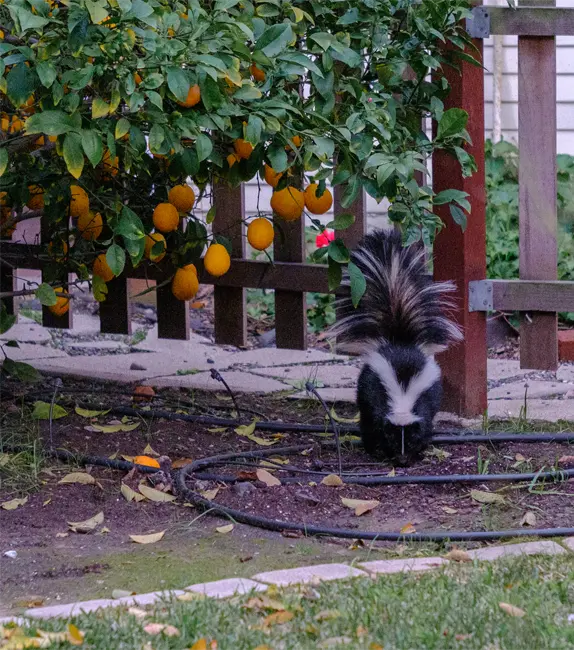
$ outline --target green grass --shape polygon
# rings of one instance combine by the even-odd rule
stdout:
[[[347,582],[325,583],[315,588],[293,588],[271,594],[274,601],[294,616],[289,621],[272,625],[264,621],[273,609],[246,607],[249,595],[225,601],[203,600],[166,602],[149,611],[145,619],[139,619],[121,608],[79,616],[73,621],[85,634],[85,646],[95,650],[107,650],[111,647],[125,649],[152,647],[156,650],[189,648],[200,639],[216,640],[218,650],[253,650],[261,645],[270,649],[299,650],[322,648],[445,650],[463,648],[467,650],[565,650],[574,647],[574,624],[568,622],[568,616],[574,612],[574,555],[514,558],[494,563],[453,565],[425,574],[394,574],[376,580],[360,579]],[[149,635],[142,628],[152,622],[173,625],[179,632],[179,636]],[[37,624],[43,630],[66,630],[67,621],[53,620]],[[525,611],[523,618],[510,615],[499,606],[502,601]],[[34,625],[28,633],[36,633]]]

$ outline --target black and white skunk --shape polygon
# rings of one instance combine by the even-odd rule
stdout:
[[[366,236],[350,257],[366,277],[367,289],[357,308],[353,307],[350,297],[344,297],[338,303],[338,321],[331,329],[342,349],[361,353],[364,357],[364,364],[358,380],[357,400],[360,412],[360,429],[364,447],[369,454],[393,459],[399,464],[406,464],[416,458],[425,449],[432,434],[432,421],[439,409],[442,393],[441,372],[433,356],[462,338],[462,332],[442,311],[449,305],[446,295],[456,287],[450,283],[433,283],[425,268],[424,250],[403,246],[400,232],[379,230]],[[343,284],[350,284],[347,277]]]

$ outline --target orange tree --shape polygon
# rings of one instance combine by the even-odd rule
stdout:
[[[378,200],[390,199],[389,218],[403,229],[406,241],[430,241],[441,224],[432,205],[450,202],[453,218],[462,226],[470,208],[465,194],[451,189],[436,196],[425,180],[419,184],[415,176],[435,149],[444,147],[457,156],[466,175],[472,172],[474,163],[465,150],[467,113],[459,109],[444,110],[442,99],[448,91],[447,80],[432,81],[428,74],[469,55],[469,41],[461,25],[469,3],[460,0],[214,0],[11,0],[0,4],[0,211],[2,237],[8,237],[18,221],[41,216],[43,257],[48,264],[37,297],[57,313],[64,313],[68,301],[61,281],[69,271],[90,282],[96,299],[105,300],[107,280],[141,264],[163,263],[173,270],[175,295],[186,300],[197,288],[196,264],[208,246],[209,271],[218,276],[229,269],[226,238],[209,234],[213,208],[204,220],[194,215],[197,199],[189,181],[204,195],[215,181],[236,185],[259,174],[275,187],[271,207],[278,223],[307,214],[319,232],[325,227],[314,215],[326,212],[332,201],[326,184],[344,184],[343,207],[349,207],[362,189]],[[330,286],[337,287],[350,254],[338,238],[316,252],[316,261],[328,261]],[[364,293],[364,279],[353,265],[349,269],[354,302]],[[251,232],[259,250],[272,240],[268,227],[260,222]],[[424,116],[438,121],[437,137],[431,141],[420,127]],[[343,214],[328,226],[341,230],[353,223],[353,214]],[[12,322],[3,309],[3,329]]]

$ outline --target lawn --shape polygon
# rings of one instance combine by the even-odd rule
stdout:
[[[77,617],[72,621],[84,635],[83,645],[94,650],[125,649],[152,649],[215,648],[225,650],[344,648],[399,650],[415,649],[520,650],[571,649],[574,645],[574,606],[574,555],[514,558],[492,563],[451,565],[425,574],[393,574],[376,580],[364,579],[271,591],[264,594],[243,596],[224,601],[202,599],[183,602],[179,600],[167,601],[153,609],[113,609]],[[38,625],[43,631],[67,631],[69,620],[40,621]],[[25,633],[34,635],[37,629],[32,625]],[[69,647],[66,641],[59,647]]]

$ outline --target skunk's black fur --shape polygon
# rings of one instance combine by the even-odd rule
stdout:
[[[425,449],[432,434],[432,421],[439,409],[442,392],[440,372],[433,355],[462,338],[460,330],[445,314],[443,308],[450,306],[444,295],[455,289],[451,283],[433,283],[425,268],[424,251],[403,247],[400,232],[380,230],[367,235],[350,258],[361,269],[367,281],[367,289],[357,308],[353,307],[350,296],[343,298],[338,305],[339,319],[332,331],[341,347],[363,354],[365,362],[358,381],[357,400],[360,412],[360,429],[365,449],[370,454],[394,459],[401,464],[406,464],[418,456]],[[350,284],[347,277],[343,284]]]

